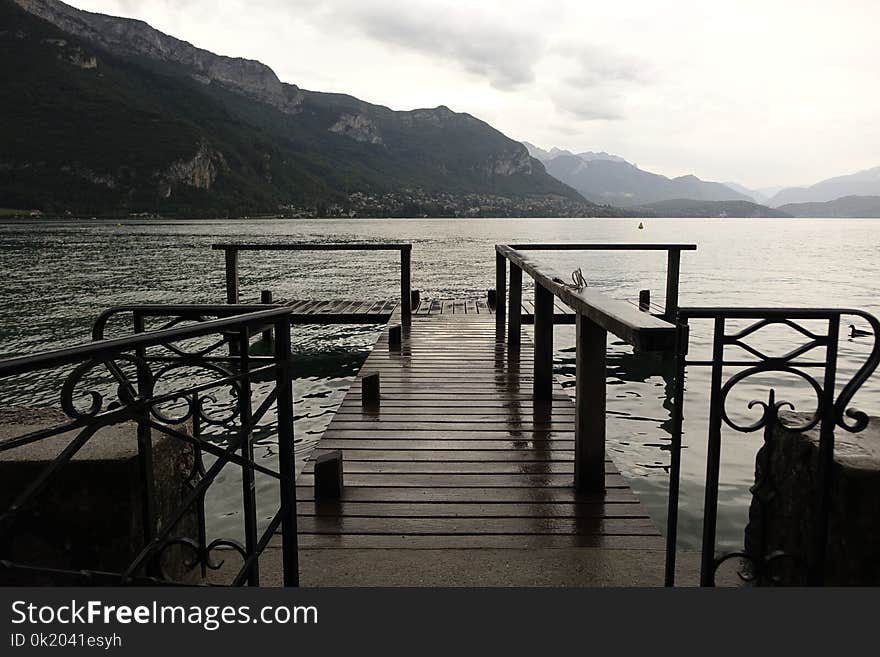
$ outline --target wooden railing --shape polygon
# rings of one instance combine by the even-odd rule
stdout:
[[[675,325],[666,319],[674,317],[677,307],[681,250],[695,250],[695,244],[536,244],[512,246],[498,244],[496,248],[496,338],[504,340],[506,327],[508,354],[518,359],[521,341],[522,274],[527,273],[535,282],[533,395],[537,402],[552,400],[554,296],[576,312],[576,374],[575,487],[580,492],[603,492],[604,486],[607,333],[611,333],[640,350],[674,352],[678,333]],[[602,293],[586,287],[577,289],[526,256],[525,250],[666,250],[668,255],[666,310],[662,319],[624,301],[613,299]],[[510,262],[510,290],[507,294],[507,262]]]
[[[400,251],[400,269],[401,319],[404,324],[410,324],[412,311],[411,280],[411,257],[412,245],[408,243],[361,243],[268,243],[264,244],[242,243],[219,243],[212,246],[213,250],[223,250],[225,254],[225,264],[227,303],[234,304],[239,303],[239,252],[244,251]]]

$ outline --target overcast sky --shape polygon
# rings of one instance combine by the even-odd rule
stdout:
[[[880,0],[793,1],[772,0],[725,2],[677,0],[546,0],[539,2],[504,0],[140,0],[68,0],[79,8],[143,19],[160,30],[220,54],[258,59],[272,67],[281,79],[307,89],[343,92],[399,110],[443,105],[484,119],[512,138],[576,151],[602,150],[620,155],[644,168],[672,176],[691,172],[705,179],[738,182],[754,187],[801,184],[880,165],[880,49],[878,43]]]

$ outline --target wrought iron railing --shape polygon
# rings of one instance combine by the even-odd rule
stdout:
[[[36,427],[23,422],[19,433],[0,442],[0,458],[43,441],[62,439],[63,447],[0,511],[0,580],[24,583],[46,579],[55,583],[90,584],[158,584],[180,581],[181,575],[170,573],[166,565],[169,551],[176,550],[187,574],[185,581],[259,585],[259,557],[280,530],[284,585],[298,586],[293,407],[289,310],[218,306],[120,306],[102,315],[95,327],[97,342],[0,361],[0,387],[28,380],[28,385],[57,390],[59,376],[63,382],[53,406],[59,420]],[[129,423],[136,432],[141,545],[122,567],[109,572],[85,563],[58,565],[28,558],[12,549],[19,523],[39,510],[39,499],[74,458],[103,428]],[[209,538],[205,524],[205,495],[230,464],[240,469],[242,536]],[[160,435],[189,450],[188,467],[177,502],[170,508],[157,509],[153,448]],[[278,483],[278,496],[273,515],[260,527],[254,481],[257,474]],[[136,335],[102,340],[108,319],[123,312],[132,312]],[[258,432],[277,438],[277,467],[254,458],[254,436]],[[241,565],[224,583],[207,576],[222,565],[219,552],[230,549],[240,555]],[[275,329],[270,352],[252,357],[252,340],[268,327]],[[163,329],[144,332],[146,317],[165,317]],[[271,387],[256,404],[253,386]],[[184,519],[196,514],[195,530]]]
[[[682,443],[686,369],[696,367],[710,367],[708,443],[702,528],[700,585],[714,587],[719,567],[734,560],[740,560],[739,578],[758,585],[778,583],[783,568],[793,569],[801,574],[787,580],[821,586],[825,581],[826,556],[836,428],[857,434],[868,426],[867,414],[848,407],[853,397],[880,364],[880,321],[865,311],[848,309],[756,308],[681,308],[678,312],[678,328],[667,525],[666,585],[675,584]],[[762,522],[769,522],[768,505],[775,503],[774,477],[788,473],[774,473],[769,453],[780,425],[796,433],[818,428],[819,438],[814,490],[808,492],[815,497],[808,541],[799,553],[786,552],[764,542],[769,527],[761,527],[752,543],[742,550],[718,554],[715,549],[723,426],[744,433],[763,431],[764,446],[757,456],[757,477],[751,490],[754,503],[760,506]],[[761,409],[758,417],[750,422],[733,419],[727,406],[731,391],[748,379],[766,374],[791,375],[804,382],[815,397],[815,407],[808,415],[779,417],[782,408],[795,409],[794,404],[778,397],[776,389],[768,388],[766,400],[758,399],[749,402],[748,409]],[[842,316],[857,316],[870,324],[875,338],[870,354],[854,376],[840,387],[838,372],[838,346]],[[804,338],[804,343],[777,357],[766,353],[767,349],[748,340],[773,327],[786,327]],[[688,359],[689,326],[696,320],[712,321],[712,353],[709,359]]]

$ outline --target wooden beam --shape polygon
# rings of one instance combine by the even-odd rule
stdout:
[[[576,327],[576,381],[575,460],[574,473],[575,487],[578,492],[601,493],[605,488],[605,476],[604,471],[606,427],[606,363],[607,331],[582,315],[578,315]]]
[[[404,325],[411,324],[412,305],[411,282],[411,249],[401,249],[401,256],[401,319]]]
[[[350,242],[348,243],[267,243],[263,244],[255,243],[216,243],[212,245],[212,249],[217,250],[260,251],[337,251],[360,250],[368,251],[391,250],[403,251],[412,249],[411,243],[388,243]]]
[[[227,303],[236,305],[239,301],[239,286],[238,263],[238,250],[233,248],[229,248],[225,250],[225,269],[226,283]]]
[[[535,285],[534,364],[533,392],[535,400],[543,401],[552,399],[553,369],[553,319],[554,297],[552,293],[541,285]]]
[[[677,251],[669,251],[668,256],[666,288],[666,295],[664,317],[667,321],[673,322],[678,309],[679,293],[680,265],[681,252]]]
[[[505,332],[506,312],[506,265],[507,259],[500,253],[496,253],[496,285],[495,289],[496,297],[496,306],[495,310],[496,320],[496,337],[499,341],[503,341]]]
[[[584,315],[606,330],[632,345],[644,350],[672,350],[675,345],[675,325],[641,311],[630,303],[610,298],[605,294],[590,288],[576,289],[566,286],[560,276],[555,276],[523,254],[505,245],[497,245],[496,250],[498,254],[521,268],[535,280],[537,285],[544,287],[579,314]]]
[[[515,265],[511,264],[510,271],[509,309],[508,332],[508,349],[510,354],[515,354],[519,353],[521,342],[522,300],[522,269]]]

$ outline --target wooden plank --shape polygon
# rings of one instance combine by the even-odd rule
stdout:
[[[427,504],[398,502],[349,502],[344,500],[337,503],[299,502],[297,506],[300,516],[359,517],[371,517],[378,518],[423,517],[430,512],[430,517],[443,518],[646,518],[643,506],[637,502],[549,503],[493,503],[489,504],[457,503],[445,503]]]
[[[579,504],[584,503],[637,501],[630,488],[609,489],[602,495],[576,495],[573,487],[565,488],[488,488],[482,489],[466,488],[392,487],[366,487],[345,489],[344,502],[414,502],[428,505],[436,503],[469,503],[473,504],[496,503],[566,503]],[[297,485],[297,501],[314,501],[314,491],[312,486]]]
[[[460,462],[489,463],[519,463],[562,462],[573,461],[573,450],[559,450],[551,452],[544,450],[515,450],[505,447],[497,449],[428,449],[366,449],[355,447],[344,450],[344,459],[347,464],[356,461],[375,461],[412,463],[421,462],[443,462],[448,464]]]
[[[461,450],[491,450],[508,451],[517,449],[530,453],[536,451],[547,454],[557,451],[571,452],[574,448],[574,438],[567,439],[541,440],[533,440],[526,436],[517,439],[513,437],[507,440],[484,438],[470,438],[458,440],[444,439],[436,438],[408,438],[402,435],[398,438],[393,435],[375,435],[365,439],[361,433],[347,435],[335,434],[331,437],[321,439],[320,449],[374,449],[379,451],[400,449],[405,450],[440,450],[447,449],[452,445]]]
[[[394,461],[352,460],[349,455],[345,455],[344,468],[346,475],[353,474],[404,474],[408,475],[437,474],[478,474],[493,475],[502,474],[506,475],[527,474],[574,474],[574,461],[514,462],[493,462],[485,460],[478,461],[440,462],[423,461],[413,462]],[[302,473],[314,473],[315,461],[308,461],[304,467]],[[613,466],[605,463],[605,474],[618,474]]]
[[[497,549],[580,548],[662,550],[664,545],[661,536],[581,535],[465,535],[442,536],[374,535],[300,534],[299,545],[301,549],[341,548],[354,549],[371,548],[394,549],[480,549],[493,548]],[[662,563],[658,560],[658,568],[662,568]]]
[[[657,531],[650,519],[639,517],[615,518],[592,517],[572,518],[499,518],[435,517],[429,518],[407,517],[394,518],[349,516],[300,516],[298,522],[299,533],[398,535],[491,535],[496,534],[509,535],[513,534],[550,535],[618,535],[657,536]]]
[[[533,488],[537,487],[548,488],[556,487],[571,488],[573,484],[573,476],[568,474],[523,474],[519,475],[493,474],[486,475],[480,474],[383,474],[345,473],[345,487],[385,487],[392,486],[402,488],[408,487],[425,488]],[[605,476],[606,488],[627,487],[621,475],[615,473]],[[298,484],[311,485],[315,482],[312,474],[305,472],[298,477]]]

